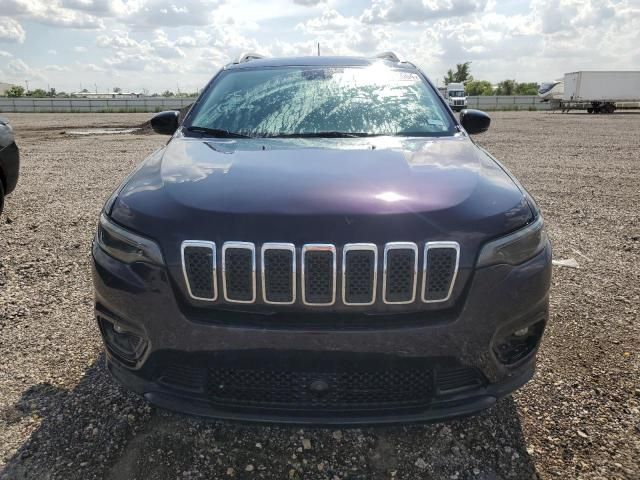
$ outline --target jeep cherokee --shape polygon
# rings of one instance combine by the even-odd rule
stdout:
[[[160,113],[151,120],[154,131],[171,135],[170,141],[144,161],[114,192],[104,206],[92,250],[96,316],[106,349],[108,369],[119,382],[161,407],[218,418],[301,423],[346,424],[430,421],[470,414],[490,406],[530,379],[547,318],[552,254],[537,204],[507,170],[468,136],[488,129],[490,118],[481,111],[463,110],[459,122],[435,87],[417,67],[388,53],[375,58],[325,57],[267,59],[250,54],[224,68],[213,77],[184,118],[174,111]]]

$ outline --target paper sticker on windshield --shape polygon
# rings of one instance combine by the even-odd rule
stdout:
[[[420,79],[419,78],[418,74],[411,72],[401,72],[399,75],[399,81],[417,81]]]
[[[300,73],[305,80],[326,80],[332,78],[334,74],[343,73],[345,69],[339,68],[325,68],[321,69],[316,69],[304,70]]]
[[[444,125],[443,121],[436,119],[428,119],[427,122],[428,124],[436,126],[442,126]]]

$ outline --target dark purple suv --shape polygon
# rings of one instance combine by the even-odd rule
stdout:
[[[468,135],[487,130],[490,118],[480,111],[464,110],[459,122],[421,70],[389,54],[379,58],[322,57],[263,59],[251,54],[225,67],[211,80],[183,120],[176,112],[162,112],[151,121],[155,132],[173,135],[167,145],[150,156],[113,194],[104,207],[93,249],[97,320],[106,346],[108,368],[121,383],[161,407],[220,418],[301,423],[380,423],[434,420],[469,414],[490,406],[532,378],[536,354],[548,316],[551,250],[537,205],[518,182]]]

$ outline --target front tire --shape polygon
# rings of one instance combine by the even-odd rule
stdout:
[[[3,210],[4,204],[4,197],[5,193],[4,188],[2,181],[2,179],[0,179],[0,215],[1,215]]]

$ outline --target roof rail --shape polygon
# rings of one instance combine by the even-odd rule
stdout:
[[[401,62],[399,58],[395,53],[391,51],[386,51],[388,52],[384,52],[377,54],[376,54],[374,58],[383,59],[392,62],[397,63]]]
[[[245,63],[254,60],[262,59],[266,57],[262,55],[257,53],[250,52],[246,52],[242,54],[241,54],[238,59],[236,63]]]

